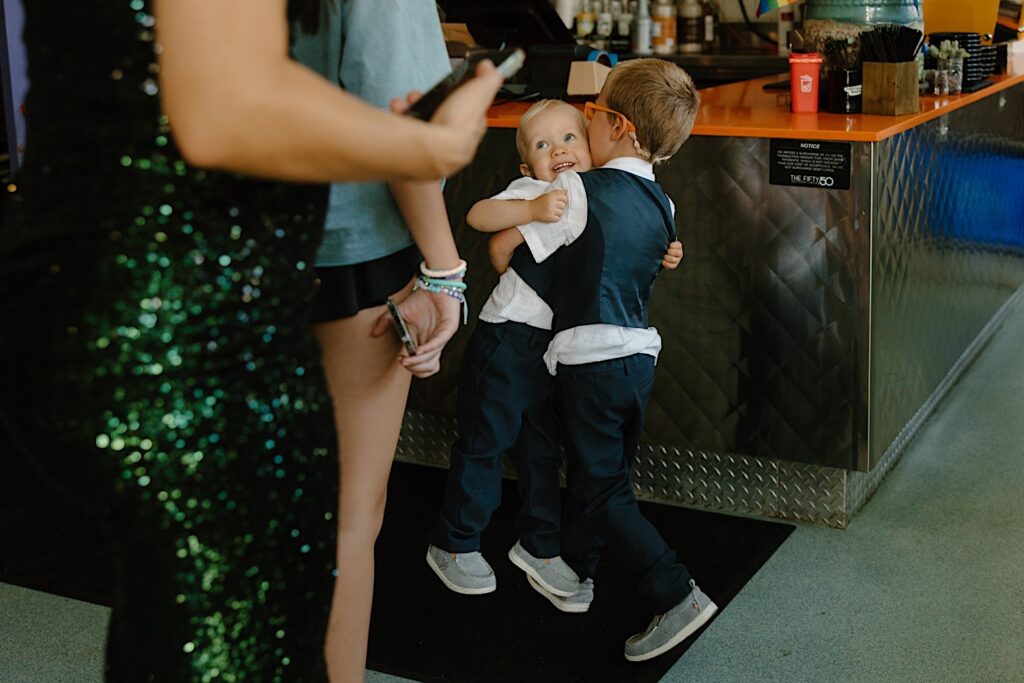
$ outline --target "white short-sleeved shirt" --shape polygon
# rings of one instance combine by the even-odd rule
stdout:
[[[552,325],[552,310],[543,300],[513,269],[509,268],[500,277],[479,315],[480,320],[491,323],[519,322],[541,329],[550,330]],[[522,177],[512,181],[505,190],[491,198],[501,200],[531,200],[548,191],[549,183],[529,177]]]
[[[575,365],[631,356],[639,353],[658,357],[661,349],[661,338],[654,326],[642,329],[603,324],[576,327],[556,333],[544,358],[549,371],[554,375],[558,364]],[[552,223],[535,222],[519,227],[536,261],[541,263],[560,248],[570,244],[581,235],[587,224],[587,200],[582,181],[576,172],[568,171],[559,175],[545,190],[565,190],[568,196],[566,211],[560,220]],[[611,168],[629,172],[649,180],[655,180],[652,163],[633,157],[620,157],[610,161],[601,168]],[[672,205],[673,216],[676,208]]]

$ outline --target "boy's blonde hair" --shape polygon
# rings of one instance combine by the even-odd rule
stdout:
[[[543,99],[532,105],[520,118],[516,135],[516,146],[520,159],[523,163],[527,163],[528,141],[525,137],[524,130],[525,125],[533,118],[549,108],[556,106],[563,106],[570,107],[580,116],[581,128],[585,131],[587,126],[585,117],[581,111],[569,104],[563,101],[555,99]]]
[[[610,71],[602,91],[608,107],[626,116],[635,126],[641,153],[648,155],[653,162],[663,161],[674,155],[691,133],[700,103],[700,98],[692,79],[681,67],[669,61],[653,58],[623,61]]]

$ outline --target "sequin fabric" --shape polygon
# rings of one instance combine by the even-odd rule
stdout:
[[[29,53],[28,142],[22,170],[5,191],[4,221],[0,234],[0,404],[6,456],[27,457],[48,485],[40,496],[67,495],[106,529],[118,557],[118,580],[107,648],[108,681],[324,681],[323,643],[333,582],[337,467],[329,402],[316,348],[305,323],[313,291],[312,263],[322,226],[326,188],[275,184],[192,168],[181,159],[160,105],[151,4],[143,0],[26,2],[25,42]]]

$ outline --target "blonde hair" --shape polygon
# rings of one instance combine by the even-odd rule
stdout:
[[[602,92],[608,107],[622,114],[635,124],[639,152],[655,162],[666,160],[675,154],[691,133],[700,103],[700,98],[692,79],[681,67],[669,61],[653,58],[622,61],[609,73]]]
[[[575,107],[563,101],[555,99],[543,99],[532,105],[520,118],[516,135],[516,147],[521,161],[527,163],[528,141],[525,136],[524,129],[527,123],[533,118],[554,106],[563,106],[570,107],[577,113],[580,118],[582,129],[586,130],[587,124],[582,112]]]

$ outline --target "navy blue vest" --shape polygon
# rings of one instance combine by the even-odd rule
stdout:
[[[554,312],[553,329],[555,333],[582,325],[607,324],[633,328],[648,328],[648,305],[654,281],[669,243],[677,238],[670,202],[659,184],[631,173],[615,169],[596,169],[581,174],[589,208],[586,229],[572,244],[559,249],[542,264],[536,264],[525,245],[516,250],[510,265],[549,305]]]
[[[542,263],[537,263],[533,256],[528,245],[524,243],[518,246],[514,251],[509,266],[522,279],[551,307],[550,291],[553,285],[552,278],[554,256],[548,258]]]

